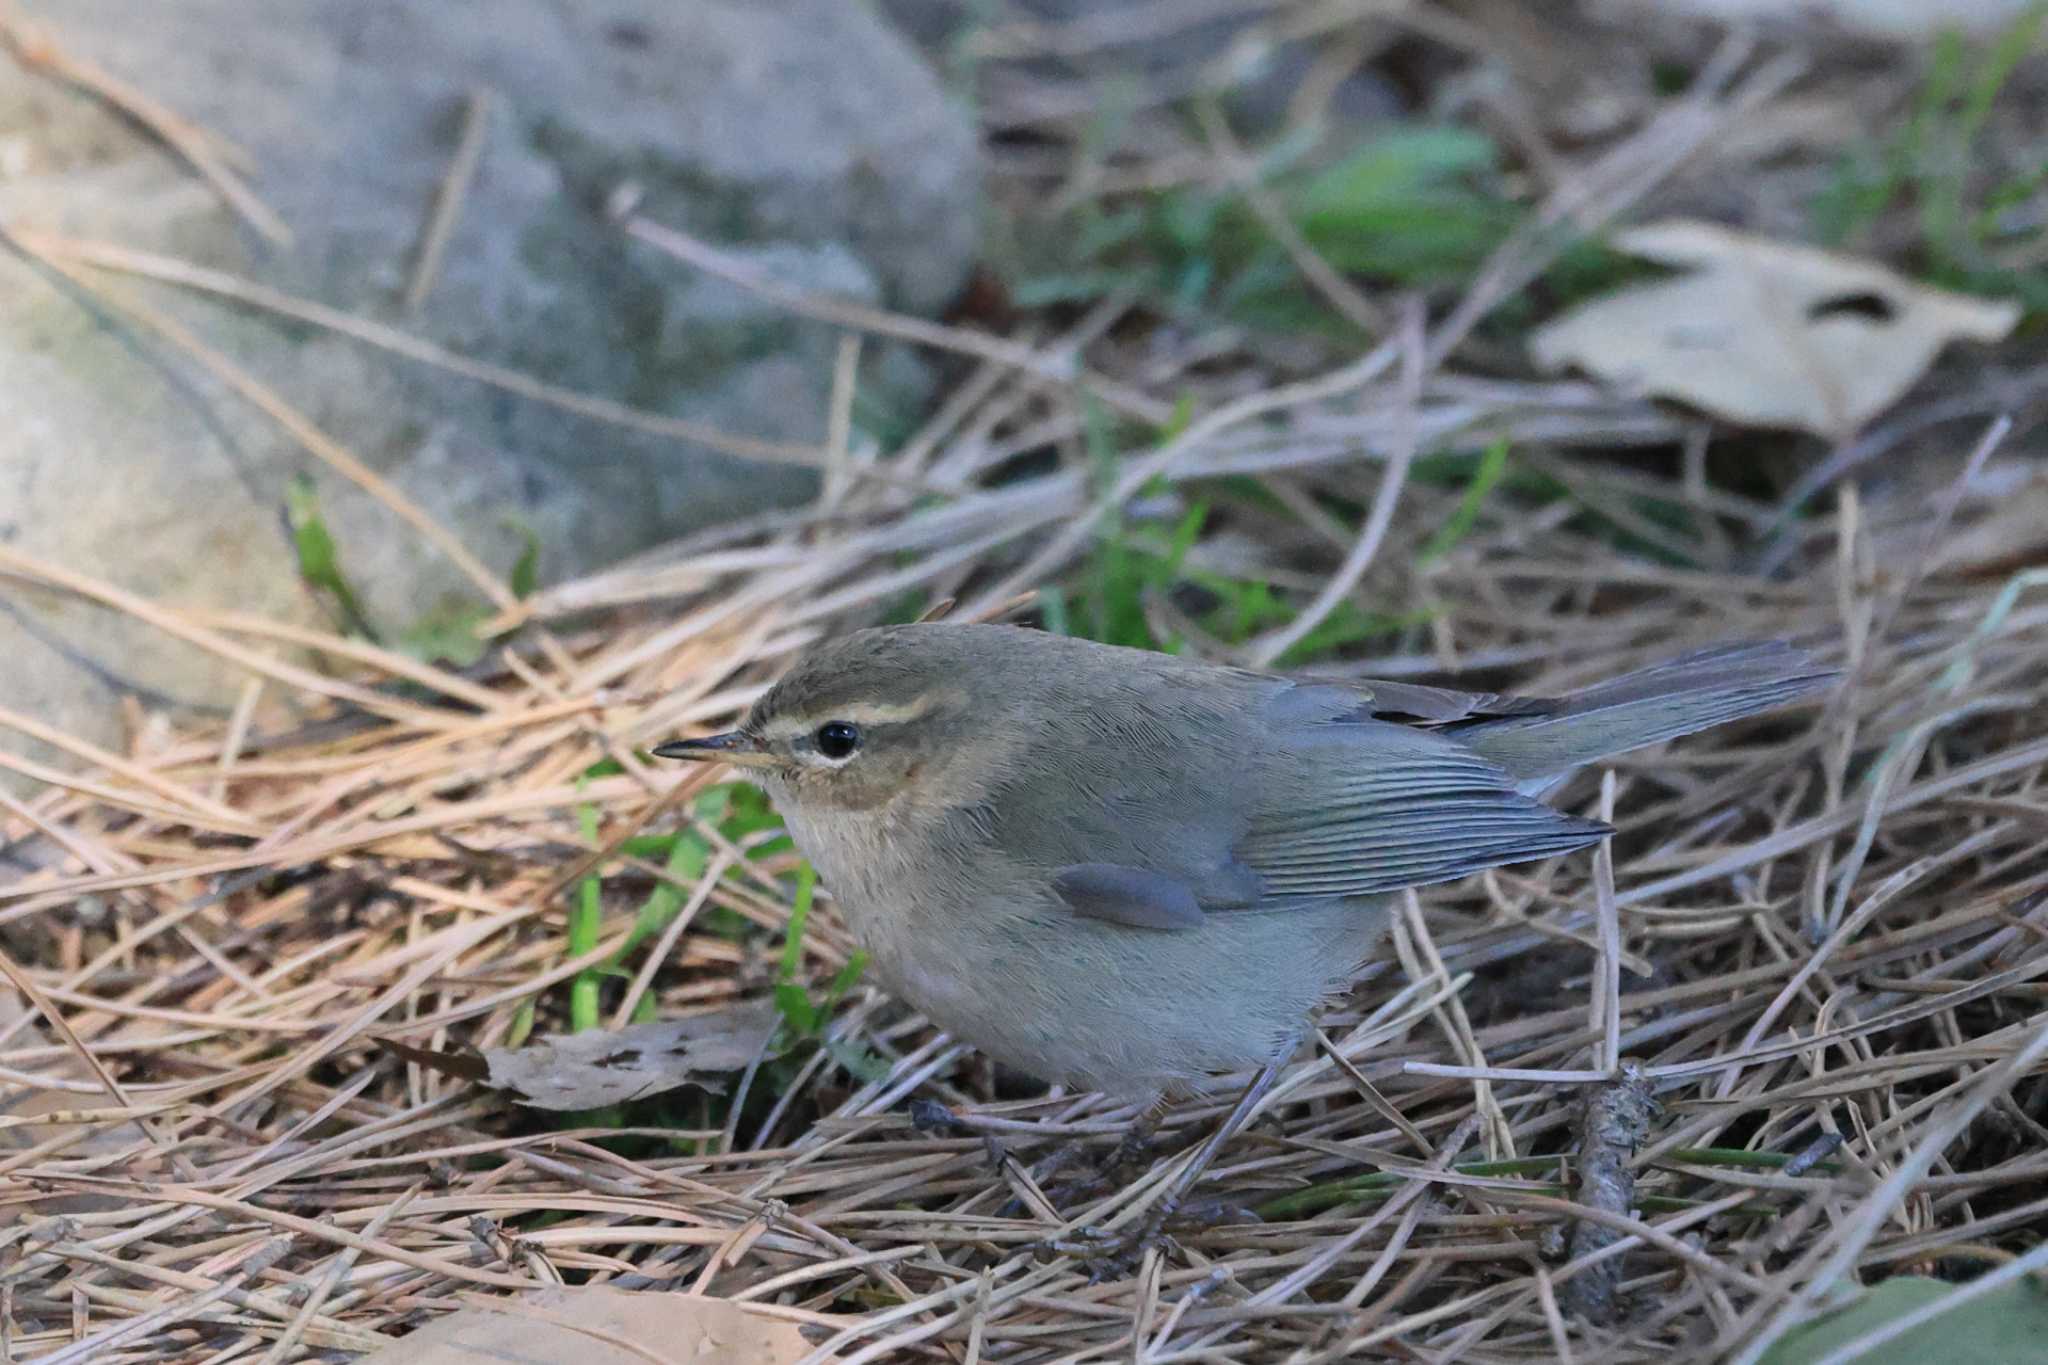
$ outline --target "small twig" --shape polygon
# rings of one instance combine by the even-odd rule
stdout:
[[[1366,521],[1351,551],[1313,599],[1292,621],[1256,641],[1246,653],[1254,667],[1268,666],[1310,634],[1356,588],[1381,548],[1421,442],[1418,415],[1424,369],[1424,317],[1421,299],[1412,296],[1405,302],[1395,338],[1400,360],[1397,385],[1399,425]]]
[[[1410,888],[1399,893],[1401,913],[1394,940],[1405,970],[1414,978],[1433,977],[1440,981],[1450,981],[1450,974],[1431,935],[1416,892]],[[1471,1085],[1475,1110],[1482,1120],[1489,1159],[1498,1159],[1515,1155],[1514,1131],[1492,1090],[1491,1079],[1475,1073]],[[1455,1050],[1476,1073],[1486,1070],[1486,1060],[1460,996],[1449,992],[1431,1012]]]
[[[833,516],[852,489],[852,473],[855,463],[853,448],[853,416],[863,338],[859,332],[849,332],[841,335],[837,346],[828,406],[825,467],[819,496],[820,518]]]
[[[416,313],[435,284],[445,250],[452,235],[479,165],[493,102],[490,92],[482,87],[471,90],[465,98],[458,145],[445,176],[438,186],[402,305],[406,314]]]
[[[1576,1195],[1579,1204],[1630,1217],[1634,1206],[1633,1154],[1647,1135],[1656,1108],[1645,1073],[1633,1063],[1621,1063],[1616,1079],[1586,1095],[1578,1139],[1579,1167]],[[1623,1258],[1615,1256],[1594,1264],[1565,1282],[1562,1288],[1564,1307],[1575,1315],[1601,1325],[1613,1321],[1619,1312],[1615,1294],[1623,1278]],[[1574,1260],[1597,1252],[1623,1235],[1612,1226],[1582,1219],[1573,1225],[1568,1252]]]
[[[1172,407],[1124,385],[1088,373],[1078,364],[1053,361],[1034,349],[987,334],[897,314],[846,299],[809,292],[777,281],[750,263],[682,231],[638,215],[631,195],[624,195],[613,214],[625,233],[702,271],[742,287],[789,311],[852,329],[995,361],[1061,386],[1076,386],[1099,395],[1108,403],[1150,424],[1163,424],[1173,418]]]
[[[130,1318],[46,1357],[38,1357],[42,1365],[86,1365],[122,1343],[156,1332],[169,1324],[194,1317],[207,1306],[234,1293],[243,1284],[265,1272],[289,1251],[294,1238],[286,1234],[269,1239],[234,1272],[211,1289],[188,1299],[170,1303],[157,1310]]]
[[[279,394],[225,354],[202,342],[196,334],[163,312],[133,297],[116,300],[82,277],[77,267],[41,253],[18,236],[15,240],[47,266],[93,292],[103,302],[163,336],[292,437],[306,451],[326,463],[404,521],[467,576],[493,604],[503,609],[515,609],[519,603],[503,582],[476,558],[453,532],[314,423]]]
[[[1595,1068],[1612,1073],[1618,1067],[1620,1058],[1620,975],[1623,955],[1617,908],[1611,836],[1601,841],[1594,854],[1594,887],[1600,934],[1601,950],[1592,998],[1593,1026],[1600,1030],[1602,1041],[1594,1056]],[[1615,772],[1610,768],[1602,774],[1599,819],[1612,826],[1617,788]]]
[[[1972,1121],[2048,1051],[2048,1023],[2035,1028],[2027,1043],[1975,1077],[1965,1093],[1934,1121],[1911,1134],[1911,1147],[1896,1159],[1892,1172],[1870,1193],[1828,1240],[1817,1244],[1781,1278],[1787,1292],[1774,1304],[1758,1305],[1762,1323],[1739,1323],[1728,1335],[1739,1334],[1744,1348],[1732,1357],[1734,1365],[1754,1365],[1768,1343],[1792,1323],[1811,1313],[1849,1272],[1913,1186]]]
[[[1203,129],[1255,216],[1287,253],[1303,276],[1341,316],[1370,336],[1384,331],[1388,325],[1384,312],[1329,263],[1301,234],[1283,207],[1261,181],[1259,169],[1246,154],[1214,99],[1196,100],[1194,108]]]
[[[590,420],[671,440],[691,442],[741,459],[816,467],[823,461],[816,447],[734,436],[700,422],[637,409],[610,399],[552,384],[525,374],[448,350],[409,333],[277,291],[241,278],[172,258],[116,245],[19,230],[12,237],[33,259],[64,258],[101,269],[169,283],[303,322],[364,344]],[[862,477],[886,483],[897,477],[885,470],[862,470]],[[73,279],[51,265],[51,270],[68,283]]]
[[[1508,1082],[1528,1082],[1548,1084],[1588,1084],[1610,1080],[1612,1073],[1604,1070],[1579,1070],[1470,1066],[1411,1061],[1402,1064],[1404,1074],[1445,1078]]]
[[[91,63],[64,53],[41,26],[29,24],[8,5],[0,10],[0,42],[11,48],[25,67],[44,70],[91,93],[136,122],[180,156],[211,185],[227,206],[274,246],[289,247],[293,235],[284,221],[247,187],[215,149],[216,138],[126,82]]]
[[[341,1249],[333,1258],[317,1285],[312,1288],[286,1327],[257,1365],[280,1365],[291,1356],[296,1345],[319,1315],[321,1309],[361,1254],[360,1247],[350,1246]],[[388,1224],[413,1201],[424,1188],[423,1183],[416,1183],[379,1209],[363,1231],[365,1238],[379,1238]]]
[[[1790,1159],[1779,1171],[1785,1177],[1798,1177],[1804,1175],[1829,1157],[1843,1145],[1845,1137],[1839,1132],[1829,1132],[1818,1137]]]
[[[1427,1139],[1371,1082],[1339,1049],[1324,1029],[1316,1028],[1313,1033],[1318,1048],[1350,1081],[1362,1099],[1401,1133],[1422,1153],[1429,1154],[1434,1149]]]

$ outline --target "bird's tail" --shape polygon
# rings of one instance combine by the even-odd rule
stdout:
[[[1556,699],[1554,708],[1454,727],[1453,737],[1507,769],[1527,795],[1541,795],[1585,764],[1767,711],[1827,688],[1839,674],[1786,642],[1769,642],[1721,646],[1687,654]]]

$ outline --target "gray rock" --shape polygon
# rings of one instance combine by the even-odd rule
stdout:
[[[865,7],[836,0],[445,0],[178,0],[53,0],[36,8],[65,52],[99,65],[249,154],[249,183],[293,230],[288,249],[265,244],[179,161],[95,98],[0,59],[0,221],[167,253],[415,331],[446,345],[556,382],[754,438],[814,442],[821,438],[834,335],[630,241],[602,217],[604,197],[628,179],[642,189],[641,212],[738,252],[781,280],[914,312],[940,308],[970,268],[979,230],[975,132],[921,59]],[[308,472],[371,617],[394,629],[475,592],[387,511],[303,452],[181,353],[10,252],[0,259],[0,544],[161,601],[307,618],[320,610],[298,578],[280,512],[291,476]],[[116,280],[255,373],[505,573],[534,529],[549,580],[599,566],[668,535],[804,493],[808,474],[627,432],[384,356],[333,335],[163,286]],[[0,703],[106,739],[121,690],[224,706],[240,676],[208,657],[86,605],[0,580]],[[470,89],[494,97],[478,170],[432,291],[415,317],[400,308],[429,208],[450,164]],[[922,372],[903,355],[872,347],[863,400],[913,405]]]

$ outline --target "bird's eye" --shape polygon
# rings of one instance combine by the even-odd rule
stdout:
[[[841,721],[832,721],[823,725],[816,731],[815,739],[818,750],[824,757],[835,760],[847,758],[859,748],[861,741],[860,731],[854,724]]]

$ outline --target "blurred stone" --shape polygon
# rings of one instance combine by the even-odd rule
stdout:
[[[632,242],[602,217],[605,196],[630,179],[646,216],[716,242],[787,283],[921,313],[941,308],[971,268],[979,230],[975,130],[922,60],[867,8],[834,0],[501,1],[305,0],[66,0],[34,7],[61,52],[102,68],[247,155],[247,182],[294,234],[288,248],[267,244],[179,159],[99,100],[0,51],[0,223],[163,252],[420,333],[436,342],[552,381],[745,436],[812,443],[822,438],[835,335]],[[478,594],[412,530],[286,438],[178,350],[10,252],[0,270],[0,545],[169,603],[309,618],[319,609],[299,580],[281,509],[293,474],[312,474],[348,574],[387,633]],[[172,315],[277,391],[453,531],[494,571],[509,574],[532,528],[549,581],[599,566],[676,532],[804,494],[808,473],[633,434],[389,357],[336,336],[173,288],[106,277]],[[102,610],[0,579],[0,702],[106,741],[119,694],[226,706],[240,678],[207,656]],[[414,317],[401,308],[430,208],[451,164],[471,90],[492,97],[477,170],[431,291]],[[861,411],[906,412],[920,399],[923,370],[903,352],[870,346]]]

